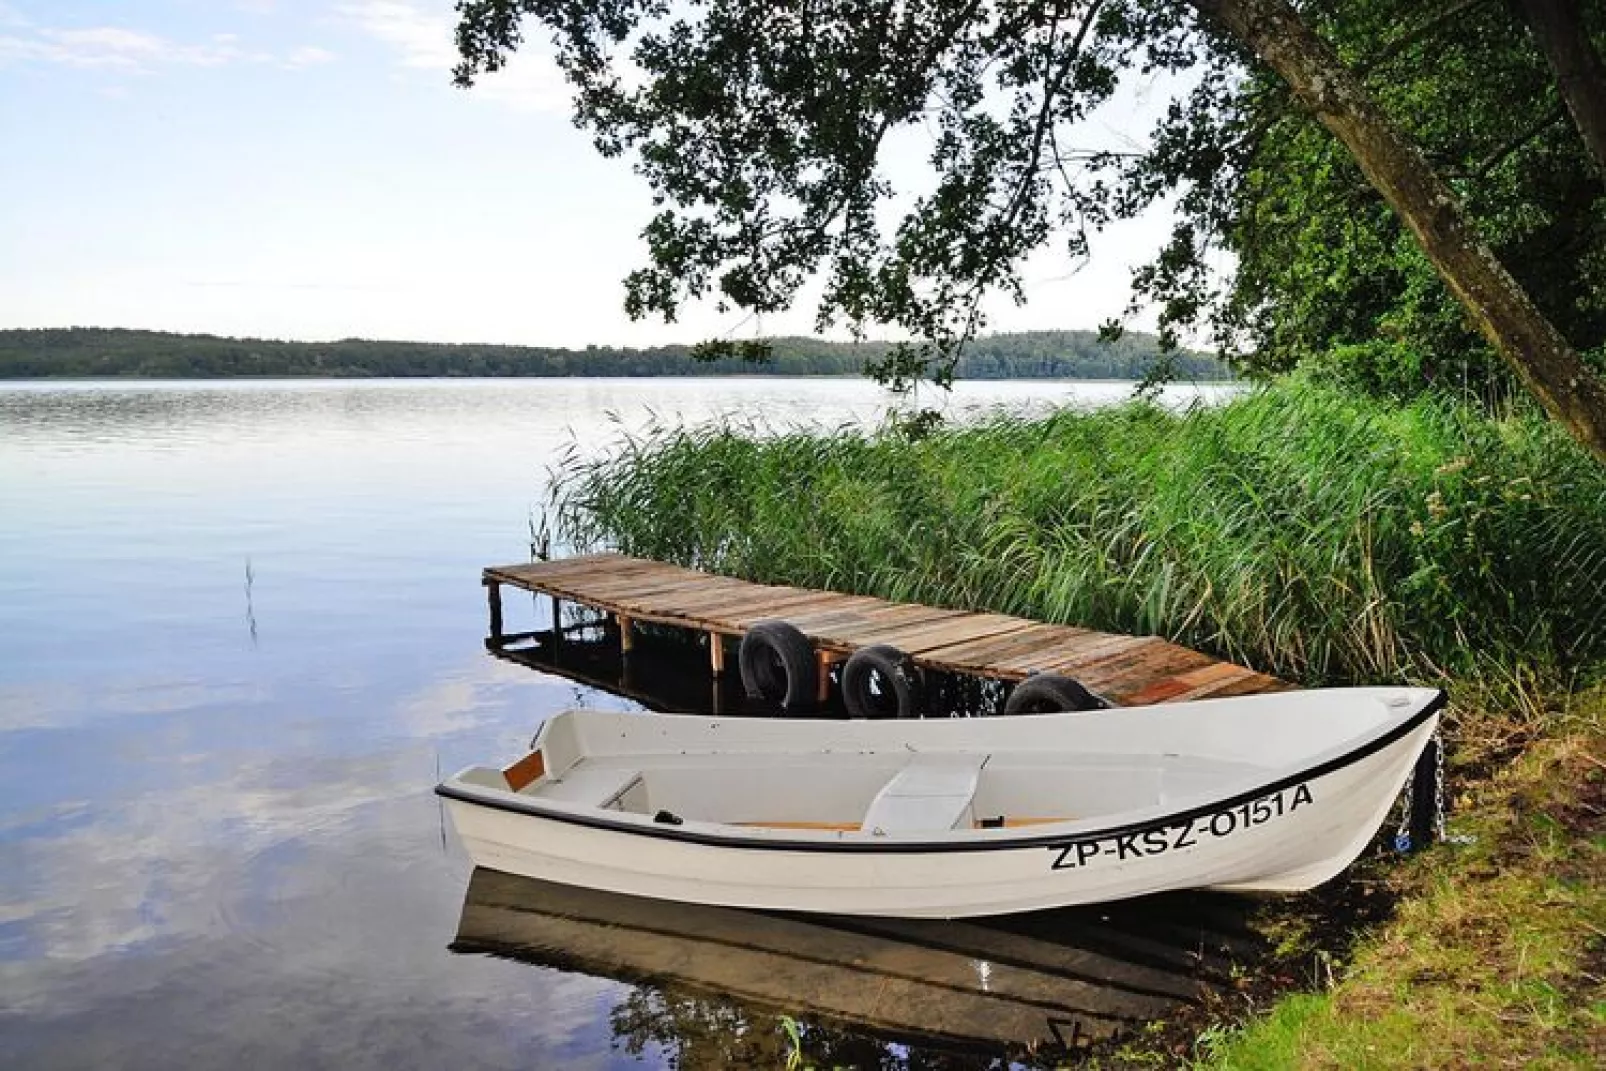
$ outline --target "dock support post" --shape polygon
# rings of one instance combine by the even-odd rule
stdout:
[[[619,613],[616,617],[620,635],[620,649],[622,654],[629,654],[633,649],[632,619]]]
[[[485,580],[489,613],[490,640],[499,644],[504,634],[503,611],[500,584],[493,580]]]
[[[550,598],[550,608],[553,642],[554,646],[558,645],[562,640],[561,607],[560,599],[553,594]]]
[[[829,701],[831,684],[830,677],[831,668],[836,659],[832,653],[824,650],[816,650],[817,664],[817,702],[823,705]]]
[[[710,631],[706,634],[708,640],[710,657],[711,673],[716,679],[724,674],[725,663],[723,641],[723,637],[719,632]]]

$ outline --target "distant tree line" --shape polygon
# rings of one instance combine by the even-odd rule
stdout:
[[[772,360],[760,365],[734,358],[706,362],[693,360],[687,345],[636,349],[590,346],[580,349],[353,340],[324,343],[291,342],[116,329],[70,328],[0,330],[0,379],[104,378],[369,377],[625,377],[743,375],[854,375],[888,350],[886,342],[843,343],[798,337],[775,339]],[[984,336],[971,343],[958,367],[960,378],[1083,378],[1138,379],[1150,369],[1159,354],[1155,337],[1132,332],[1113,342],[1101,342],[1094,331],[1043,331]],[[1229,379],[1224,366],[1208,356],[1186,353],[1171,356],[1181,379]]]

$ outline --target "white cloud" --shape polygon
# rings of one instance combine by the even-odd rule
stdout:
[[[185,43],[138,30],[112,26],[71,29],[35,27],[23,22],[6,20],[8,9],[0,4],[0,26],[25,32],[0,34],[0,66],[10,63],[41,63],[123,74],[147,74],[163,68],[186,67],[212,68],[237,63],[267,63],[276,61],[292,69],[330,62],[335,54],[321,48],[303,45],[282,58],[244,47],[238,34],[219,32],[203,43]]]
[[[448,71],[457,61],[451,19],[449,12],[426,12],[398,0],[363,0],[363,2],[341,4],[338,10],[369,34],[397,50],[405,67]]]
[[[369,35],[394,49],[403,67],[437,72],[441,85],[459,60],[454,38],[454,14],[449,4],[437,3],[424,7],[401,0],[362,0],[339,5],[338,12]],[[564,112],[568,109],[569,95],[563,78],[550,58],[542,54],[535,42],[526,42],[524,49],[503,71],[483,77],[471,92],[474,97],[493,100],[521,110],[540,112]]]
[[[336,54],[326,49],[315,46],[302,46],[293,50],[284,61],[284,65],[291,68],[300,68],[318,65],[326,64],[336,59]]]
[[[82,68],[103,68],[130,71],[144,71],[167,65],[217,66],[245,56],[233,40],[224,38],[197,45],[182,44],[155,35],[119,27],[106,26],[71,30],[41,29],[30,38],[0,38],[0,54]]]

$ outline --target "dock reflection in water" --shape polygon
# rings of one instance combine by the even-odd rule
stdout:
[[[655,1046],[677,1055],[679,1066],[735,1065],[786,1053],[782,1014],[801,1020],[807,1059],[821,1066],[927,1067],[939,1052],[1054,1061],[1174,1015],[1227,985],[1228,964],[1255,947],[1242,925],[1242,902],[1221,896],[1173,895],[1099,907],[1067,909],[984,920],[935,921],[773,913],[649,900],[476,870],[471,879],[452,951],[490,954],[544,967],[620,980],[637,987],[611,1014],[616,1040],[633,1053]]]

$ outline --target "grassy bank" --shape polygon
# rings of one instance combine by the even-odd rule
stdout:
[[[567,474],[559,523],[568,539],[760,580],[816,586],[1168,638],[1284,677],[1310,682],[1553,674],[1606,657],[1606,473],[1542,418],[1519,412],[1497,422],[1449,401],[1390,407],[1295,383],[1184,416],[1141,404],[1032,421],[1000,419],[912,441],[894,434],[754,434],[744,428],[659,429]]]
[[[1410,1067],[1606,1067],[1606,761],[1606,691],[1570,697],[1554,714],[1554,725],[1493,776],[1465,785],[1455,829],[1472,843],[1440,846],[1378,875],[1399,898],[1394,918],[1362,938],[1345,961],[1333,964],[1311,949],[1296,925],[1284,937],[1290,950],[1288,967],[1318,979],[1312,991],[1286,996],[1262,1015],[1251,1005],[1221,1010],[1233,1027],[1208,1031],[1194,1047],[1198,1066],[1236,1069]]]
[[[1215,1009],[1216,1027],[1159,1057],[1136,1048],[1117,1062],[1231,1067],[1601,1066],[1606,1025],[1606,729],[1606,473],[1539,416],[1518,410],[1496,419],[1447,399],[1389,406],[1294,381],[1220,407],[1178,415],[1144,405],[947,429],[915,442],[896,434],[786,433],[742,428],[658,429],[566,474],[559,488],[561,534],[579,546],[606,546],[737,575],[1163,636],[1306,684],[1424,680],[1449,685],[1454,831],[1476,837],[1471,845],[1443,845],[1397,866],[1371,861],[1355,881],[1383,885],[1396,900],[1393,918],[1336,946],[1309,930],[1297,904],[1268,912],[1284,960],[1268,973],[1304,979],[1303,991]]]

